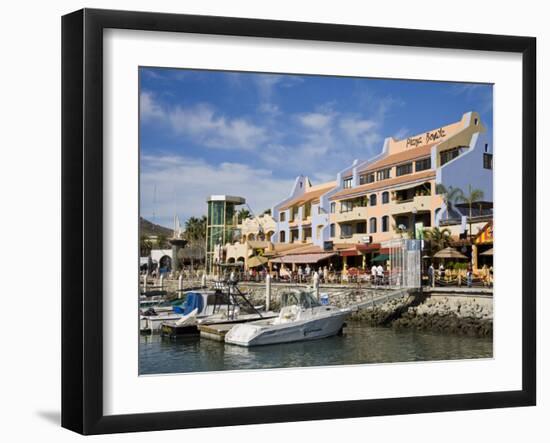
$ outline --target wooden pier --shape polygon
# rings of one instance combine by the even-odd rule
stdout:
[[[219,324],[199,325],[198,327],[200,334],[201,339],[207,339],[222,342],[224,342],[225,336],[230,329],[236,324],[234,323],[217,323]]]

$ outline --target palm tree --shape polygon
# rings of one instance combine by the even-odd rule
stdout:
[[[451,186],[448,188],[441,184],[436,185],[436,193],[441,195],[443,199],[446,208],[447,214],[447,218],[449,218],[449,212],[453,207],[453,206],[463,193],[460,188],[456,188]]]
[[[426,239],[430,242],[430,248],[436,252],[450,246],[451,236],[451,231],[447,228],[441,229],[437,227],[434,227],[423,230]]]
[[[140,255],[143,257],[149,256],[150,253],[153,248],[153,246],[151,242],[147,236],[143,235],[140,238]]]
[[[477,188],[473,188],[470,183],[468,186],[468,194],[464,194],[462,190],[458,196],[458,200],[462,201],[468,204],[469,210],[469,220],[468,218],[469,226],[469,230],[470,242],[471,244],[473,236],[472,231],[472,207],[475,202],[478,202],[484,198],[484,194],[483,190]]]
[[[187,246],[189,253],[189,257],[191,261],[191,267],[194,268],[194,260],[197,256],[202,259],[204,256],[206,237],[206,230],[207,220],[205,215],[201,217],[190,217],[185,223],[185,238],[188,242]]]
[[[157,236],[157,241],[158,247],[162,249],[162,248],[166,247],[167,243],[167,237],[165,234],[161,233],[160,232]]]
[[[241,223],[246,219],[251,217],[251,214],[249,210],[245,208],[242,208],[237,214],[237,222],[240,223]]]

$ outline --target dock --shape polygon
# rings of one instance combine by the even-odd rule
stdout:
[[[201,339],[207,339],[222,342],[225,340],[225,336],[230,329],[236,324],[234,323],[217,323],[219,324],[199,325],[198,327],[200,334]]]

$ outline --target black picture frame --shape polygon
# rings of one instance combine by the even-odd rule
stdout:
[[[536,405],[536,75],[536,38],[525,37],[356,26],[207,16],[83,9],[64,16],[62,20],[62,426],[82,434],[95,434],[312,420],[524,406]],[[307,40],[432,48],[443,48],[518,53],[522,55],[523,74],[522,121],[523,253],[522,274],[522,390],[493,392],[299,404],[292,404],[106,416],[103,412],[102,274],[103,172],[103,123],[103,31],[108,28]]]

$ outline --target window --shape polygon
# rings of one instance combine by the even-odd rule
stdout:
[[[290,241],[291,243],[297,241],[299,238],[299,233],[298,229],[294,229],[290,231]]]
[[[287,212],[284,211],[280,212],[279,217],[280,222],[285,222],[286,220],[286,213]]]
[[[369,197],[369,202],[370,206],[376,206],[377,202],[377,198],[376,194],[371,194]]]
[[[430,169],[431,167],[431,159],[429,156],[428,158],[417,160],[415,164],[415,171],[418,172]]]
[[[336,204],[335,202],[331,202],[330,207],[330,213],[335,213],[336,209]]]
[[[391,174],[390,175],[391,168],[385,168],[387,169],[380,170],[376,172],[377,178],[378,181],[382,180],[389,179]]]
[[[389,203],[389,193],[388,191],[384,191],[382,194],[382,204],[386,204]]]
[[[483,156],[483,168],[486,169],[492,169],[493,157],[493,155],[489,153],[484,153]]]
[[[324,227],[324,225],[317,225],[316,228],[316,238],[318,239],[322,239],[322,231]]]
[[[352,186],[352,182],[353,178],[352,177],[348,177],[343,180],[343,187],[344,189],[351,188]]]
[[[360,175],[359,179],[359,184],[361,185],[365,184],[372,183],[375,181],[375,177],[374,173],[366,173],[368,174],[364,174]]]
[[[478,123],[478,118],[475,118],[474,121],[474,125],[476,125],[477,127]]]
[[[376,218],[372,217],[369,221],[369,232],[372,233],[376,233],[377,229],[377,222]]]
[[[440,154],[440,164],[443,165],[447,163],[460,155],[460,148],[456,147],[448,150],[442,151]]]
[[[294,221],[298,216],[299,212],[299,207],[295,206],[293,206],[291,210],[291,212],[290,221]]]
[[[353,202],[351,201],[342,201],[341,204],[341,211],[342,213],[347,212],[349,212],[353,210]]]
[[[382,227],[381,225],[382,231],[383,232],[388,232],[389,230],[389,216],[383,216],[381,222],[382,220]]]
[[[340,225],[341,229],[341,238],[348,238],[352,236],[353,234],[352,229],[352,225],[350,224],[342,224]]]
[[[335,224],[330,224],[330,238],[335,237]]]
[[[487,154],[488,150],[488,143],[485,143],[484,152],[486,152]]]
[[[280,231],[279,235],[279,239],[281,243],[285,243],[286,241],[286,232],[284,231]]]
[[[396,168],[396,176],[400,176],[413,173],[412,172],[412,163],[405,163],[407,164],[398,165]]]
[[[367,232],[366,229],[366,222],[358,222],[356,225],[356,233],[359,234],[364,234]]]

